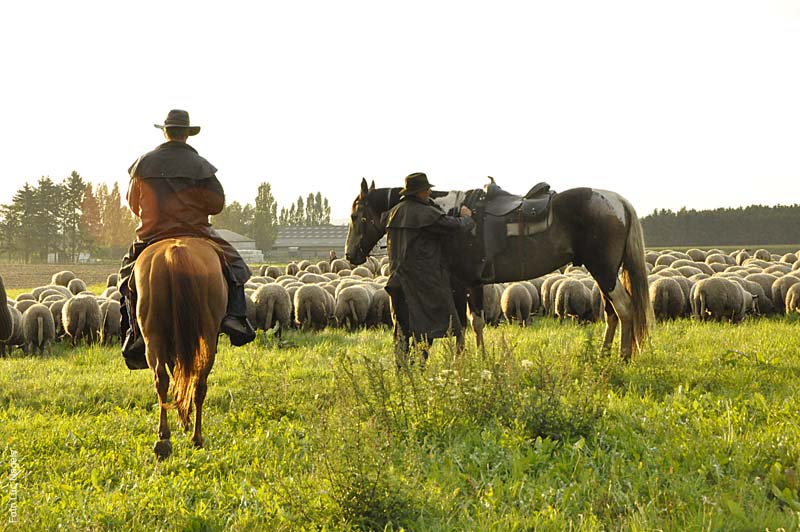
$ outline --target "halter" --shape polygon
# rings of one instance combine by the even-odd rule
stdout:
[[[361,238],[359,238],[358,247],[359,252],[366,258],[380,239],[380,236],[367,250],[365,239],[369,227],[373,227],[377,235],[382,235],[384,232],[383,228],[370,217],[366,216],[364,212],[359,222],[360,232]],[[370,210],[366,197],[358,200],[356,204],[366,210]],[[391,189],[388,193],[391,194]]]

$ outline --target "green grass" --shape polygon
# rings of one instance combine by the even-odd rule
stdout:
[[[788,318],[748,321],[737,326],[683,321],[656,326],[649,347],[629,365],[597,353],[603,325],[580,327],[541,319],[528,329],[506,326],[489,330],[485,357],[471,349],[457,360],[446,341],[435,344],[428,365],[397,370],[387,331],[347,334],[337,331],[288,336],[292,347],[248,346],[234,350],[224,340],[210,381],[204,420],[205,449],[195,450],[171,413],[174,453],[168,460],[158,463],[152,451],[157,425],[157,404],[150,371],[126,371],[116,349],[59,346],[51,356],[0,358],[0,529],[47,530],[549,530],[796,530],[800,522],[800,422],[796,401],[800,371],[799,320]],[[16,523],[9,523],[13,471],[17,492]]]

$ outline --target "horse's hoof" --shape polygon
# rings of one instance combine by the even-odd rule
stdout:
[[[172,445],[170,439],[161,439],[156,442],[154,446],[154,451],[156,454],[158,459],[161,460],[165,459],[171,454],[172,450]]]
[[[203,447],[203,438],[201,437],[195,437],[191,439],[195,447],[199,449]]]

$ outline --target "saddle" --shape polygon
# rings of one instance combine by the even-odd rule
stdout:
[[[484,191],[475,191],[472,209],[477,212],[475,217],[478,224],[478,236],[484,247],[484,263],[481,274],[481,280],[489,282],[494,278],[493,258],[508,248],[510,237],[524,237],[539,233],[547,229],[550,225],[549,208],[552,197],[555,193],[546,182],[537,183],[523,197],[505,191],[490,178],[491,182],[485,186]]]

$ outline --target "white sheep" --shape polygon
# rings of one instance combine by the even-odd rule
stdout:
[[[786,275],[777,278],[773,283],[771,289],[771,297],[776,311],[780,313],[785,312],[786,304],[786,298],[788,291],[791,286],[800,282],[800,278],[790,275]]]
[[[786,294],[785,303],[785,313],[788,314],[795,312],[800,313],[800,283],[796,283],[789,288]]]
[[[77,276],[71,271],[61,271],[52,275],[51,284],[67,287],[68,283]]]
[[[592,299],[591,292],[584,283],[576,279],[564,279],[558,285],[555,298],[555,314],[561,322],[568,317],[581,322],[585,322],[592,321],[593,316],[592,309]]]
[[[99,330],[100,341],[102,345],[111,345],[116,340],[121,341],[121,307],[119,301],[112,299],[107,299],[100,304],[101,322]]]
[[[319,285],[313,284],[307,284],[299,287],[294,294],[294,308],[295,324],[304,330],[310,329],[319,330],[324,329],[328,322],[330,314],[330,308],[333,297]]]
[[[348,324],[351,331],[356,329],[356,328],[365,324],[372,299],[370,291],[364,285],[352,285],[346,287],[339,291],[335,299],[334,317],[338,326],[342,327]]]
[[[520,283],[512,283],[505,288],[501,298],[501,309],[508,323],[512,323],[515,319],[519,321],[521,326],[525,326],[529,321],[532,308],[532,299],[529,290]]]
[[[264,330],[270,330],[274,328],[276,324],[279,324],[279,334],[291,325],[291,320],[292,302],[288,291],[282,285],[275,283],[261,285],[250,297],[255,309],[255,315],[253,325]]]
[[[80,339],[85,337],[90,345],[94,342],[99,331],[101,320],[100,307],[94,296],[90,294],[80,294],[66,301],[62,309],[62,323],[66,333],[71,339],[72,345],[75,346]]]
[[[753,297],[736,282],[720,277],[712,277],[698,282],[693,288],[692,295],[692,305],[693,315],[700,320],[712,319],[719,321],[726,319],[736,323],[740,322],[745,316],[748,311],[753,309]]]
[[[687,305],[685,295],[683,290],[676,278],[668,277],[661,277],[650,284],[649,288],[650,298],[652,302],[655,318],[660,321],[676,319],[684,314]]]
[[[41,354],[50,353],[52,344],[55,339],[55,327],[52,315],[49,309],[43,304],[37,303],[27,309],[22,316],[22,329],[24,341],[24,351],[29,354],[38,352]]]

